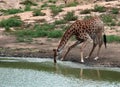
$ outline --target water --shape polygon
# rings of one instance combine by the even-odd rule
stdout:
[[[96,67],[89,67],[78,63],[68,62],[64,62],[58,61],[58,63],[56,65],[54,64],[52,59],[47,59],[29,58],[0,58],[0,87],[120,87],[120,68]]]

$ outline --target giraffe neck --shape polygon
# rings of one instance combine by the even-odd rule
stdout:
[[[74,28],[70,27],[64,34],[58,46],[57,51],[60,52],[64,47],[68,41],[74,33]]]

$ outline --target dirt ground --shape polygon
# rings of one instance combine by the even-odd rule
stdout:
[[[57,47],[59,43],[60,39],[56,39],[42,38],[35,38],[33,42],[29,43],[18,43],[16,42],[16,38],[12,36],[9,36],[5,35],[4,37],[4,34],[0,34],[0,56],[3,57],[24,57],[41,58],[53,58],[53,49]],[[94,66],[116,67],[120,67],[120,44],[116,43],[110,43],[112,44],[107,44],[107,48],[103,47],[105,46],[103,45],[101,50],[100,57],[97,61],[93,60],[94,56],[95,57],[97,51],[97,47],[93,54],[91,58],[92,59],[88,59],[86,60],[85,58],[85,63],[84,63],[85,65]],[[80,64],[80,46],[82,45],[78,45],[78,46],[72,49],[67,56],[65,60],[68,61],[79,62]],[[87,56],[89,53],[92,47],[92,43],[88,44],[84,50],[84,56]],[[70,40],[67,44],[63,52],[63,54],[64,54],[68,47],[75,42]]]

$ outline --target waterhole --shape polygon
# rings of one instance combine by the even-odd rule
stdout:
[[[65,61],[65,62],[60,61],[59,60],[57,64],[54,64],[52,59],[48,59],[42,58],[43,59],[37,58],[0,58],[0,87],[120,87],[120,68],[116,68],[100,67],[92,67],[86,66],[82,64],[70,62]]]

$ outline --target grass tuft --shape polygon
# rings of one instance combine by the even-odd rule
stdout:
[[[107,42],[110,43],[115,42],[120,43],[120,36],[113,35],[109,35],[108,37],[107,35]]]
[[[65,15],[64,20],[69,21],[73,21],[77,20],[78,17],[74,15],[74,14],[73,10],[72,12],[69,12]]]

